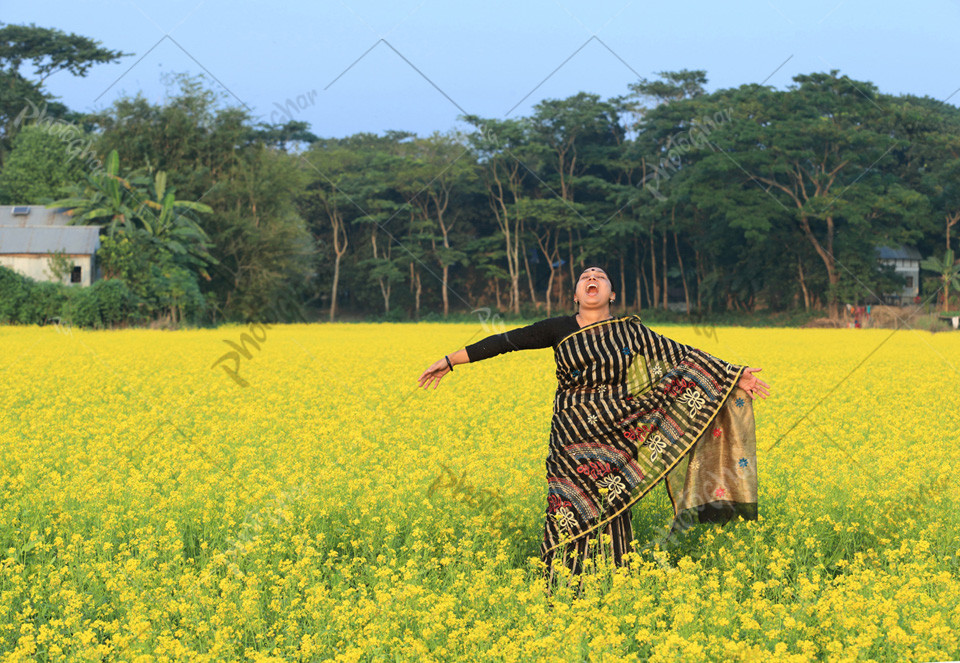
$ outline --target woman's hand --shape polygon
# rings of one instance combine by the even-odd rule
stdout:
[[[418,380],[419,386],[427,389],[432,381],[435,389],[438,386],[441,378],[451,371],[445,358],[437,361],[425,370]]]
[[[746,368],[743,373],[739,381],[737,386],[746,392],[755,400],[757,394],[765,399],[769,393],[767,384],[753,374],[761,370],[761,368]]]

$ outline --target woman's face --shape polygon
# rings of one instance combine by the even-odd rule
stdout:
[[[576,289],[576,299],[580,304],[581,308],[601,308],[605,305],[609,305],[609,301],[613,296],[612,286],[605,272],[599,268],[594,267],[584,270],[579,279]]]

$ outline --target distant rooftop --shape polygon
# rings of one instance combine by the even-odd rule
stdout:
[[[918,250],[912,247],[906,247],[899,244],[896,248],[892,248],[885,246],[881,246],[875,247],[878,259],[883,259],[922,260],[922,257]]]
[[[67,226],[71,218],[61,209],[49,209],[42,205],[18,205],[14,206],[0,206],[0,226],[13,227],[59,226]]]
[[[99,247],[99,226],[68,226],[10,227],[0,226],[0,254],[48,254],[60,251],[72,255],[93,255]]]

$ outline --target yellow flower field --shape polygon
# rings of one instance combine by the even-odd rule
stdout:
[[[364,661],[368,660],[629,661],[936,661],[960,659],[960,505],[956,468],[960,461],[960,334],[898,330],[804,330],[720,328],[714,340],[689,327],[652,326],[657,332],[732,362],[761,367],[772,397],[756,403],[760,520],[696,528],[676,547],[635,558],[628,569],[591,568],[583,597],[562,586],[548,604],[537,563],[546,499],[544,468],[555,379],[551,350],[517,352],[458,368],[434,391],[417,390],[416,379],[431,362],[490,333],[470,324],[339,324],[240,327],[174,332],[0,327],[0,661]],[[660,487],[634,507],[634,530],[640,545],[652,541],[673,513]]]

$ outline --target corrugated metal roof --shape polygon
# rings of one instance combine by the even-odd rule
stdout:
[[[25,228],[0,226],[0,254],[47,254],[58,251],[62,251],[68,254],[94,254],[100,245],[99,236],[99,226],[75,226],[31,227]]]
[[[17,206],[0,206],[0,226],[9,227],[65,226],[69,224],[71,218],[62,209],[49,209],[41,205]],[[15,209],[30,209],[28,214],[12,214]]]
[[[901,245],[895,248],[884,246],[875,247],[878,259],[893,259],[916,260],[922,260],[921,255],[917,249],[910,247],[905,247]]]

